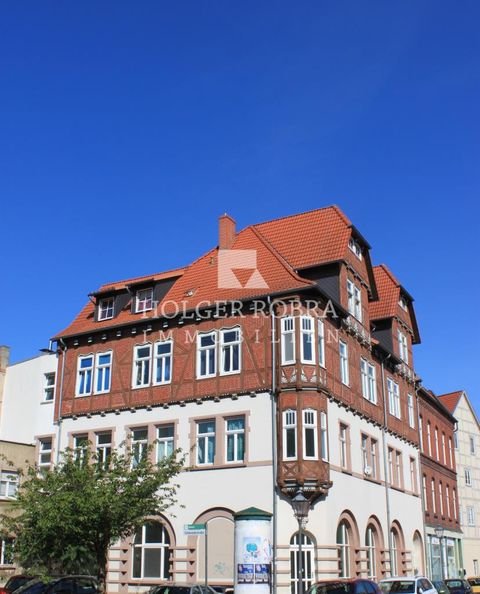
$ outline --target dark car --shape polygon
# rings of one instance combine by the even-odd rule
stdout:
[[[97,580],[93,576],[79,575],[68,575],[54,578],[49,581],[40,578],[36,578],[28,582],[15,590],[15,594],[99,594],[99,589]]]
[[[0,587],[0,594],[9,594],[22,586],[33,579],[36,576],[26,575],[21,574],[19,575],[14,575],[10,577],[7,581],[4,586]]]
[[[433,583],[433,584],[437,590],[438,594],[450,594],[450,592],[447,585],[446,585],[444,581],[439,580],[435,580],[431,582]]]
[[[164,584],[162,585],[157,585],[153,586],[148,590],[148,594],[218,594],[216,590],[211,587],[204,584]]]
[[[315,583],[308,589],[307,594],[381,594],[381,591],[377,585],[377,584],[370,580],[364,579],[341,579],[339,580],[327,580]]]
[[[445,582],[451,594],[472,594],[472,590],[470,585],[467,580],[461,579],[446,579]]]

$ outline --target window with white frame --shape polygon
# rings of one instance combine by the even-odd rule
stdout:
[[[341,382],[345,385],[349,386],[349,373],[348,350],[348,346],[344,341],[339,341],[340,370],[340,376]]]
[[[350,543],[351,539],[350,528],[346,521],[342,521],[337,527],[336,542],[338,548],[339,574],[339,578],[348,578],[351,574],[351,561],[350,557],[351,553],[351,545]]]
[[[425,510],[428,511],[428,501],[427,492],[426,475],[423,475],[422,478],[423,495],[425,507]]]
[[[19,482],[19,473],[9,470],[2,470],[0,476],[0,497],[9,498],[16,498]]]
[[[396,469],[395,473],[396,481],[396,486],[400,488],[403,488],[403,482],[404,484],[403,476],[403,472],[402,453],[399,451],[395,451],[395,463]]]
[[[315,338],[314,319],[310,316],[301,316],[300,320],[301,332],[300,349],[301,353],[301,362],[306,364],[315,363],[315,350],[314,346],[315,342]]]
[[[411,489],[413,493],[417,493],[417,469],[416,462],[415,458],[410,458],[410,483]]]
[[[399,330],[398,329],[398,333],[399,355],[400,357],[407,365],[409,361],[408,352],[408,342],[407,337],[404,333]]]
[[[475,510],[473,506],[468,506],[466,507],[467,513],[467,522],[469,526],[475,526]]]
[[[200,466],[213,465],[215,460],[215,419],[209,419],[211,420],[197,421],[197,465]]]
[[[291,409],[283,411],[283,460],[293,460],[297,458],[297,415],[295,410],[289,410]]]
[[[366,541],[365,541],[367,552],[367,577],[372,579],[376,578],[376,547],[375,538],[376,530],[372,525],[368,525],[366,533]]]
[[[450,489],[448,485],[446,485],[446,503],[447,517],[449,518],[451,517],[450,500]]]
[[[239,463],[244,461],[245,451],[245,419],[242,415],[241,417],[231,418],[225,420],[226,457],[226,461],[229,463]]]
[[[171,340],[167,340],[154,343],[154,379],[153,383],[157,385],[170,383],[172,374],[172,354],[173,344]]]
[[[431,431],[431,425],[430,421],[427,421],[427,452],[430,457],[432,454],[432,450]]]
[[[472,486],[472,481],[470,468],[465,468],[464,474],[465,476],[465,482],[466,486]]]
[[[446,465],[447,465],[446,452],[446,439],[445,434],[446,433],[442,432],[442,446],[443,464]]]
[[[407,396],[408,414],[409,426],[414,429],[415,425],[414,404],[414,399],[412,394],[408,394]]]
[[[38,442],[38,467],[45,469],[49,469],[51,465],[52,461],[52,438],[41,438]]]
[[[157,454],[156,458],[158,462],[172,455],[174,450],[174,424],[166,424],[157,427],[156,454]]]
[[[436,494],[435,483],[435,479],[432,478],[431,481],[431,491],[432,507],[432,511],[435,515],[436,511]]]
[[[137,290],[135,298],[135,312],[140,313],[152,310],[153,306],[153,288],[146,288],[146,289]]]
[[[361,290],[351,281],[347,279],[347,292],[348,300],[347,304],[349,313],[353,315],[357,320],[362,321],[361,293]]]
[[[44,397],[43,398],[44,402],[50,402],[54,400],[55,385],[55,381],[56,375],[54,372],[44,373],[44,388],[43,393]]]
[[[114,314],[114,297],[107,297],[109,298],[104,298],[99,301],[98,312],[98,321],[107,320],[113,318]]]
[[[401,308],[405,311],[408,311],[408,304],[405,298],[406,297],[401,296],[399,300],[399,304]]]
[[[293,317],[289,316],[281,319],[281,362],[283,365],[295,363],[295,321]]]
[[[314,409],[307,409],[303,411],[303,437],[304,459],[318,459],[318,444],[317,413]]]
[[[220,331],[220,349],[221,354],[220,371],[221,376],[240,372],[241,364],[241,331],[238,327],[236,328],[224,329]]]
[[[454,458],[453,457],[453,452],[452,439],[450,436],[448,441],[449,457],[449,464],[452,469],[453,467],[453,462]]]
[[[104,431],[96,434],[96,451],[97,461],[98,465],[102,468],[108,468],[112,450],[112,431]]]
[[[324,323],[322,319],[318,319],[318,361],[320,366],[325,367],[325,330]]]
[[[148,448],[148,430],[145,426],[140,428],[135,428],[131,430],[131,460],[132,468],[137,467],[143,459],[147,456]]]
[[[347,425],[340,423],[339,426],[339,438],[340,452],[339,450],[340,458],[340,466],[344,469],[349,469],[349,429]]]
[[[93,385],[94,355],[89,355],[87,356],[80,356],[78,359],[77,384],[76,392],[78,396],[90,395],[92,393]]]
[[[321,450],[321,454],[322,460],[327,461],[329,460],[328,435],[327,421],[327,417],[326,413],[322,411],[320,414],[320,434]]]
[[[138,530],[134,538],[132,549],[133,560],[132,561],[132,577],[138,579],[155,579],[166,580],[170,579],[170,539],[167,530],[160,522],[148,521]]]
[[[444,513],[443,504],[443,487],[442,482],[439,482],[438,484],[439,506],[440,514],[442,517]]]
[[[364,398],[375,404],[377,403],[376,378],[376,370],[374,365],[363,358],[361,358],[361,372],[362,394]]]
[[[111,381],[112,352],[108,352],[104,353],[96,353],[95,380],[95,393],[105,393],[110,391]]]
[[[401,419],[400,394],[399,389],[399,385],[390,378],[387,378],[387,388],[389,403],[389,412],[397,418]]]
[[[105,393],[110,391],[111,383],[112,351],[94,354],[78,357],[76,396],[84,396],[101,393]]]
[[[435,433],[434,431],[435,441],[435,455],[437,460],[441,459],[440,458],[439,448],[439,444],[438,427],[435,427]]]
[[[349,241],[349,246],[350,250],[354,253],[359,260],[362,260],[362,250],[359,243],[353,238],[351,237]]]
[[[453,434],[454,440],[454,445],[455,449],[458,449],[458,433],[456,430]]]
[[[368,439],[367,435],[363,434],[361,436],[361,445],[362,463],[363,471],[365,474],[365,469],[370,467],[369,466],[369,458]]]
[[[307,592],[312,584],[315,580],[315,558],[316,546],[310,537],[302,531],[300,541],[300,533],[296,532],[292,537],[290,541],[290,594],[300,594],[300,592]],[[301,578],[299,573],[300,561],[300,552],[301,554],[301,564],[303,571]]]
[[[0,538],[0,566],[7,565],[14,565],[14,552],[15,540],[12,538]]]
[[[457,517],[457,501],[456,490],[454,489],[452,489],[452,494],[453,502],[452,500],[453,506],[453,510],[454,518],[456,521]]]
[[[77,435],[73,437],[73,454],[75,461],[81,464],[85,463],[87,459],[88,449],[88,435],[84,434],[80,434],[82,435]]]
[[[132,384],[134,388],[143,387],[150,385],[151,369],[151,362],[152,344],[145,344],[143,345],[138,345],[134,347],[133,376]]]
[[[423,451],[423,418],[420,414],[419,419],[419,435],[420,447],[420,451],[424,452]]]
[[[214,332],[203,334],[199,334],[197,338],[197,377],[202,378],[211,377],[216,375],[216,333]]]

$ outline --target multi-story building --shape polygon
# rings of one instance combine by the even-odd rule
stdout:
[[[46,446],[50,454],[89,440],[100,452],[126,440],[138,456],[149,442],[156,442],[155,457],[161,458],[180,446],[188,455],[188,465],[180,478],[180,505],[173,510],[175,514],[150,519],[135,537],[111,549],[108,578],[108,591],[119,592],[167,579],[194,581],[205,579],[205,537],[184,534],[184,524],[208,523],[208,575],[210,583],[228,585],[245,578],[234,562],[234,513],[251,506],[271,514],[271,538],[259,543],[264,559],[272,555],[272,584],[275,591],[296,593],[299,588],[299,544],[302,551],[303,587],[322,576],[369,576],[379,579],[389,574],[424,573],[424,528],[420,475],[418,416],[412,346],[420,341],[411,296],[395,281],[393,289],[387,280],[393,277],[386,267],[372,268],[368,243],[337,206],[250,226],[236,234],[234,221],[226,215],[220,218],[219,245],[185,268],[105,285],[95,292],[72,324],[56,336],[62,380],[57,391],[55,412],[58,425],[48,434],[38,435],[39,462],[47,466]],[[299,534],[290,499],[300,491],[311,503],[307,528]]]
[[[454,441],[455,419],[434,393],[421,387],[418,391],[419,405],[419,417],[421,474],[425,521],[426,549],[429,575],[434,579],[439,580],[463,575],[462,536],[459,517],[459,498],[454,450]]]
[[[440,396],[440,400],[457,420],[457,429],[454,435],[454,454],[458,476],[459,515],[463,538],[463,567],[468,576],[480,576],[480,523],[476,520],[480,515],[480,463],[479,459],[480,447],[480,425],[474,409],[465,391],[458,391]]]

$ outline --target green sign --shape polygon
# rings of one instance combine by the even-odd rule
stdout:
[[[184,534],[187,535],[198,535],[205,534],[206,529],[206,525],[204,524],[186,524],[188,525],[184,525]]]

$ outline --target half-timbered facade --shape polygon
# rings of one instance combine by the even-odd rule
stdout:
[[[336,206],[251,226],[237,233],[234,221],[226,215],[220,218],[219,245],[183,269],[105,285],[95,292],[69,327],[57,334],[59,368],[55,407],[57,425],[51,436],[55,451],[89,441],[102,453],[125,441],[139,454],[147,443],[156,443],[154,455],[161,458],[180,446],[188,455],[188,464],[180,479],[182,505],[170,516],[150,519],[131,542],[121,542],[111,552],[108,580],[110,592],[122,592],[162,580],[197,581],[205,577],[203,537],[183,534],[184,524],[208,522],[208,580],[215,585],[233,584],[233,514],[250,505],[272,513],[272,587],[280,592],[297,592],[299,535],[290,500],[300,490],[312,502],[307,527],[302,537],[304,587],[319,577],[399,575],[425,571],[423,549],[423,517],[419,451],[418,406],[412,348],[420,340],[411,298],[385,266],[372,267],[369,244]]]

